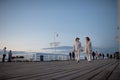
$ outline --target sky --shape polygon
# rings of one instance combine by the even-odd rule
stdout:
[[[52,47],[48,44],[54,41],[54,37],[55,37],[55,41],[60,42],[59,46],[73,46],[75,38],[80,36],[80,41],[83,47],[85,42],[85,37],[88,36],[92,39],[91,40],[93,47],[106,48],[114,48],[118,47],[118,43],[116,42],[115,38],[117,34],[118,18],[117,0],[0,0],[0,49],[3,49],[4,45],[5,46],[9,49],[19,51],[42,51],[42,48],[45,48]],[[58,33],[58,36],[54,36],[57,35]]]

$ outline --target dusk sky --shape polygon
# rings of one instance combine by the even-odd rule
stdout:
[[[60,46],[73,46],[75,37],[80,37],[80,40],[82,44],[83,47],[84,45],[86,35],[87,36],[89,36],[94,47],[105,48],[115,48],[118,46],[116,41],[115,38],[117,34],[118,18],[117,0],[0,0],[0,48],[1,50],[5,46],[9,49],[23,51],[41,51],[42,48],[46,48],[50,47],[49,43],[53,42],[54,38],[54,33],[58,34],[58,37],[56,37],[56,41],[60,42]]]

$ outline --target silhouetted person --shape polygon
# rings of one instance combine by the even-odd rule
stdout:
[[[72,59],[75,60],[75,54],[73,50],[72,55]]]
[[[44,61],[44,58],[43,57],[45,56],[41,55],[40,56],[40,61]]]
[[[103,60],[104,58],[104,54],[102,54]]]
[[[120,52],[116,52],[115,55],[116,59],[119,60],[120,58],[119,54],[120,56]]]
[[[101,57],[101,53],[100,52],[99,57]]]
[[[100,52],[99,57],[100,60],[102,55],[102,54]]]
[[[70,61],[72,58],[72,53],[70,51],[69,55]]]
[[[5,62],[6,52],[6,47],[4,47],[3,51],[3,55],[2,62]]]
[[[12,53],[11,49],[8,53],[8,62],[11,62],[12,60]]]
[[[108,55],[106,55],[109,60],[109,53],[106,54]]]
[[[87,60],[87,57],[85,55],[84,59]]]
[[[113,58],[111,53],[110,58],[111,60]]]
[[[94,61],[95,59],[95,52],[93,50],[92,55]]]

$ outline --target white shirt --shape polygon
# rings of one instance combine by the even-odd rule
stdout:
[[[92,49],[92,45],[90,41],[89,42],[85,44],[85,50],[86,54],[88,52],[89,54]]]
[[[6,54],[6,49],[4,47],[3,52],[3,54]]]
[[[76,51],[81,50],[81,43],[79,42],[75,42],[74,47],[75,52]]]

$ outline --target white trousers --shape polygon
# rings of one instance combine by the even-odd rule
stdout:
[[[87,60],[90,61],[91,61],[91,55],[89,54],[87,54]]]
[[[80,59],[80,50],[79,50],[75,52],[75,56],[77,61],[81,60]]]

